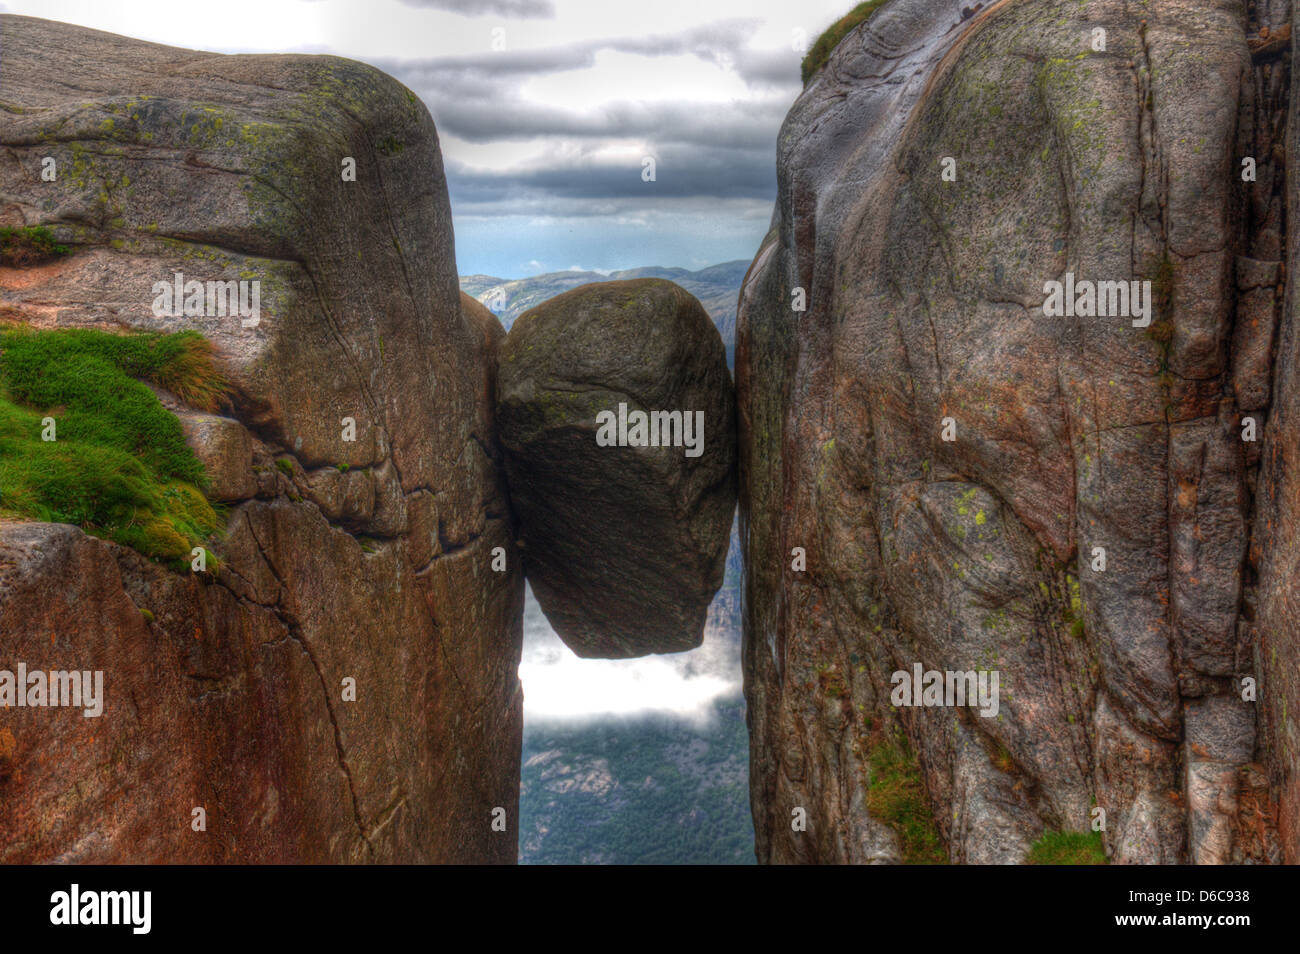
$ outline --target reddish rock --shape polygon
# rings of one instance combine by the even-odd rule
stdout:
[[[492,417],[495,336],[460,303],[445,182],[433,123],[415,95],[371,67],[329,56],[220,56],[179,50],[27,17],[0,16],[5,102],[0,118],[0,189],[12,224],[49,226],[73,254],[42,266],[0,270],[0,312],[33,325],[199,330],[212,341],[235,389],[220,417],[188,418],[191,441],[212,470],[215,496],[230,503],[228,530],[209,574],[173,573],[70,526],[0,524],[0,665],[103,670],[107,704],[97,720],[62,709],[0,710],[0,862],[514,862],[522,714],[518,679],[523,585],[498,464]],[[180,272],[196,280],[258,280],[260,318],[155,316],[153,285]],[[206,808],[207,832],[191,831],[193,807]],[[58,161],[57,181],[40,179],[45,155]],[[341,180],[343,158],[356,159],[356,182]],[[492,830],[495,808],[505,809],[506,831]],[[356,679],[356,702],[342,698],[346,678]],[[490,567],[496,547],[507,554],[505,571]]]

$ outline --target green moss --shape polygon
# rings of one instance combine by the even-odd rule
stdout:
[[[52,258],[70,254],[70,249],[56,241],[51,230],[43,226],[32,227],[0,227],[0,266],[21,267],[38,264]]]
[[[802,81],[806,85],[813,76],[824,67],[834,49],[849,32],[866,20],[883,5],[886,0],[869,0],[859,4],[824,32],[813,45],[802,61],[801,69]]]
[[[293,463],[291,459],[287,458],[280,458],[275,461],[277,467],[282,473],[291,478],[293,475]]]
[[[890,826],[899,836],[904,864],[947,864],[947,859],[938,830],[927,802],[919,768],[904,737],[877,733],[870,739],[867,760],[871,771],[866,797],[866,807],[871,816]]]
[[[69,523],[180,568],[189,564],[191,550],[220,529],[220,517],[198,488],[207,483],[203,467],[186,445],[179,421],[140,379],[174,390],[213,396],[222,388],[207,345],[196,333],[115,335],[86,329],[42,331],[16,327],[0,331],[0,514],[50,522]],[[43,440],[46,417],[55,419],[55,441]]]
[[[1045,833],[1032,845],[1026,860],[1028,864],[1039,865],[1104,865],[1108,863],[1102,844],[1100,832],[1072,832],[1050,831]]]

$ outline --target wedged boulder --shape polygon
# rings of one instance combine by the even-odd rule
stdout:
[[[513,508],[518,519],[525,572],[543,610],[561,638],[580,656],[614,658],[687,650],[700,645],[708,604],[721,584],[736,495],[734,399],[721,338],[701,304],[682,288],[660,278],[590,284],[551,299],[516,320],[500,353],[497,414]]]
[[[745,676],[752,735],[752,795],[761,861],[867,861],[881,850],[869,821],[882,753],[900,736],[952,862],[1019,862],[1048,830],[1089,839],[1105,811],[1098,847],[1117,863],[1273,860],[1278,852],[1253,760],[1267,764],[1295,819],[1296,657],[1294,400],[1284,396],[1284,423],[1254,497],[1260,441],[1243,440],[1246,411],[1264,428],[1273,380],[1293,395],[1294,348],[1271,349],[1283,289],[1285,65],[1258,42],[1287,23],[1287,4],[1153,0],[1138,13],[1125,0],[993,2],[890,0],[842,41],[790,111],[779,138],[777,213],[741,291],[736,362],[748,571]],[[894,704],[892,675],[923,671],[1000,673],[1001,703],[994,718],[965,707]],[[1128,308],[1047,314],[1051,283],[1139,288]],[[1261,701],[1274,740],[1260,745],[1242,680],[1261,676],[1259,639],[1272,648]],[[1250,539],[1268,529],[1260,593],[1245,559]],[[1242,182],[1242,156],[1256,158],[1258,178]],[[807,832],[791,831],[790,812],[805,807]],[[807,311],[790,308],[797,290],[807,295]],[[1294,857],[1298,825],[1282,833]]]
[[[199,331],[212,342],[234,394],[214,416],[175,406],[229,516],[206,573],[175,573],[72,527],[0,522],[0,663],[103,672],[106,701],[98,719],[55,709],[6,710],[0,741],[0,862],[515,862],[522,720],[519,662],[523,587],[493,431],[495,333],[461,305],[442,162],[431,117],[412,91],[370,66],[333,57],[220,55],[176,49],[28,17],[0,16],[0,217],[6,225],[48,227],[71,254],[0,271],[0,315],[36,326]],[[188,281],[258,283],[257,313],[158,307],[159,291],[179,273]],[[190,827],[195,807],[206,809],[206,831]],[[507,813],[505,830],[492,828],[496,808]],[[504,570],[492,567],[497,547],[507,552]]]

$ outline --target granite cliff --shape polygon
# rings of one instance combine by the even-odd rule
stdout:
[[[627,656],[699,645],[710,600],[721,584],[735,499],[734,395],[721,336],[692,295],[659,278],[579,289],[521,317],[509,342],[498,319],[458,287],[450,212],[436,130],[420,99],[388,76],[360,63],[320,56],[227,56],[185,51],[27,17],[0,16],[0,322],[13,343],[0,357],[0,673],[102,673],[102,712],[15,703],[0,685],[0,862],[515,862],[523,707],[519,681],[524,563],[516,542],[529,545],[534,583],[565,634],[583,654]],[[123,447],[123,428],[99,399],[101,434],[88,433],[82,407],[3,391],[35,340],[56,340],[43,370],[86,399],[57,362],[70,353],[114,388],[160,410],[125,446],[145,459],[178,422],[199,484],[159,484],[162,509],[203,492],[205,521],[173,527],[147,508],[114,528],[93,520],[40,520],[40,513],[107,513],[101,501],[49,500],[53,462],[73,460],[59,435],[35,444],[41,426]],[[673,415],[691,447],[591,444],[591,421],[563,418],[566,386],[585,385],[582,408],[618,413],[620,402]],[[197,388],[143,360],[170,334],[221,383]],[[628,524],[651,512],[641,549],[629,548]],[[113,369],[86,356],[88,342],[118,360]],[[186,568],[184,534],[204,537]],[[103,488],[65,479],[88,498]],[[511,374],[498,395],[498,366]]]
[[[225,505],[227,530],[207,571],[180,573],[64,524],[0,521],[0,668],[103,671],[106,703],[99,719],[66,709],[5,709],[0,731],[0,859],[7,862],[514,861],[522,701],[517,676],[523,586],[492,428],[497,321],[458,291],[450,216],[437,139],[429,114],[412,93],[373,68],[329,57],[217,55],[180,50],[26,17],[0,19],[0,226],[49,228],[70,254],[0,270],[0,318],[35,328],[196,329],[212,342],[232,387],[216,414],[201,413],[167,394],[211,480],[210,496]],[[256,317],[156,314],[154,283],[180,273],[186,281],[259,281],[260,307]],[[505,830],[493,830],[493,808],[504,809]]]
[[[745,677],[751,724],[751,782],[760,862],[887,862],[922,859],[937,839],[902,825],[889,788],[900,764],[920,783],[900,792],[928,811],[951,862],[1018,862],[1063,839],[1094,846],[1115,864],[1297,861],[1296,518],[1294,289],[1286,231],[1297,193],[1286,164],[1291,15],[1286,2],[1067,0],[888,0],[839,43],[788,114],[778,141],[778,207],[740,295],[736,357],[747,594]],[[1000,674],[997,715],[969,707],[897,704],[895,672]],[[1049,316],[1050,282],[1131,290],[1131,300]]]

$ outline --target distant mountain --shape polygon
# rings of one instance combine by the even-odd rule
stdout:
[[[580,270],[556,272],[520,279],[506,279],[481,274],[460,276],[460,288],[484,304],[497,315],[508,330],[518,316],[541,302],[576,287],[590,283],[650,277],[662,278],[675,282],[698,298],[718,328],[726,346],[728,366],[733,368],[736,312],[739,289],[750,263],[745,259],[715,265],[696,271],[680,268],[644,267],[613,272],[609,274]]]

